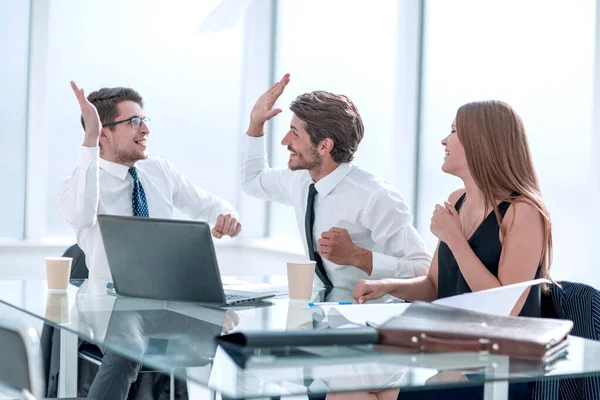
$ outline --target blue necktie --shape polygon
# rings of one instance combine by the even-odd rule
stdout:
[[[134,167],[130,167],[129,172],[133,179],[132,204],[133,212],[133,216],[145,217],[149,217],[149,211],[144,190],[142,185],[139,179],[137,173],[137,169]]]

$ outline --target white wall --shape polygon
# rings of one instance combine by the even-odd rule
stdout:
[[[286,261],[297,259],[303,255],[303,250],[301,246],[284,240],[260,239],[236,240],[227,239],[216,242],[215,246],[221,274],[226,275],[249,276],[286,276]],[[59,256],[71,245],[66,243],[51,243],[45,244],[16,242],[0,246],[0,279],[45,279],[45,257],[54,256]]]

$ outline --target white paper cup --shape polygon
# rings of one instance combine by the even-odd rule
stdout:
[[[45,257],[46,267],[46,271],[47,283],[49,292],[65,292],[68,286],[70,275],[72,260],[70,257]]]
[[[310,300],[312,291],[316,261],[304,260],[302,261],[293,261],[287,262],[287,271],[289,294],[289,298],[295,300]]]

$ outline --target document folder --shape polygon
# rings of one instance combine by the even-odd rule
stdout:
[[[521,358],[546,359],[556,359],[556,353],[566,351],[567,336],[573,327],[573,322],[568,320],[502,316],[493,315],[422,302],[415,302],[400,316],[392,318],[378,328],[380,344],[400,346],[424,351],[441,352],[487,352],[491,354],[507,355]]]

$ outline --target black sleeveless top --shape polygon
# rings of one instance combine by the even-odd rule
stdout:
[[[498,268],[502,246],[499,239],[499,226],[493,210],[484,220],[468,240],[469,245],[479,259],[494,276],[498,278]],[[446,243],[440,241],[438,252],[438,299],[472,292],[461,272],[454,256]],[[541,317],[541,285],[534,285],[531,289],[519,316],[536,317]],[[511,203],[504,201],[497,206],[502,219]],[[460,210],[466,195],[464,193],[455,204],[456,211]],[[537,269],[535,279],[539,278],[541,273],[541,267]],[[519,195],[513,194],[513,198]]]

